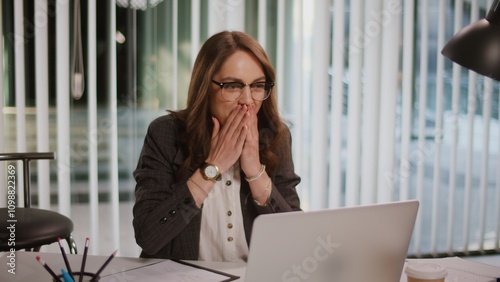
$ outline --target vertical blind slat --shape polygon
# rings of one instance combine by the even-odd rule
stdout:
[[[364,46],[361,46],[358,37],[363,35],[354,36],[359,30],[363,30],[363,6],[361,0],[355,0],[350,2],[350,23],[349,54],[349,77],[348,100],[348,120],[347,153],[346,176],[346,206],[351,206],[359,203],[359,177],[360,155],[360,123],[362,72],[362,54]]]
[[[428,0],[423,0],[421,6],[421,41],[420,64],[419,100],[418,105],[419,105],[418,134],[418,153],[417,176],[417,187],[416,197],[421,203],[423,199],[424,174],[425,154],[424,155],[425,149],[426,113],[427,103],[427,85],[428,61]],[[415,238],[414,251],[418,255],[420,252],[421,241],[422,239],[421,232],[422,218],[419,213],[415,226],[414,231]]]
[[[455,199],[457,171],[456,172],[458,140],[458,119],[460,103],[460,77],[461,67],[457,64],[453,64],[452,69],[452,85],[451,116],[447,118],[447,123],[451,131],[451,144],[449,182],[448,190],[449,190],[448,198],[447,235],[446,244],[448,252],[452,252],[453,248],[453,240],[455,221]],[[455,0],[454,15],[454,34],[458,32],[462,27],[463,0]]]
[[[344,62],[344,48],[338,48],[332,47],[331,54],[333,61],[332,87],[330,93],[332,100],[330,123],[330,137],[331,143],[329,157],[330,162],[329,173],[329,207],[337,208],[341,206],[342,162],[342,135],[343,97],[344,93],[343,86]],[[344,46],[345,42],[344,30],[345,26],[344,22],[345,18],[344,12],[345,8],[345,4],[344,0],[334,0],[333,30],[333,36],[331,46]]]
[[[394,54],[399,54],[401,7],[401,0],[385,0],[383,8],[391,17],[382,31],[382,50],[381,61],[383,62],[381,70],[381,95],[380,104],[379,155],[384,157],[379,158],[378,177],[378,188],[377,186],[378,197],[377,202],[387,202],[392,201],[394,188],[393,182],[390,179],[394,172],[395,144],[396,110],[397,101],[398,83],[395,78],[399,76],[398,65],[399,67],[399,56],[394,56]]]
[[[108,44],[109,52],[109,73],[110,79],[108,95],[109,95],[110,135],[110,182],[111,204],[112,232],[114,249],[120,249],[120,226],[119,197],[118,150],[118,130],[117,109],[118,105],[117,100],[117,62],[116,55],[117,51],[116,36],[116,5],[115,0],[110,1],[109,22],[109,40],[112,44]]]
[[[295,97],[293,105],[294,105],[293,112],[295,114],[292,133],[293,135],[293,158],[295,163],[298,164],[296,168],[299,175],[303,175],[303,167],[299,164],[303,164],[303,160],[301,150],[303,144],[302,139],[303,134],[300,134],[304,129],[302,105],[303,105],[302,101],[306,98],[302,90],[303,86],[302,79],[298,79],[303,76],[303,65],[302,60],[298,60],[297,67],[292,69],[293,81],[294,86],[292,88],[296,90],[293,97]],[[294,31],[292,38],[294,48],[293,49],[293,58],[303,57],[303,17],[302,10],[303,0],[294,0],[294,10],[299,12],[294,15],[295,18],[293,27]],[[299,195],[303,200],[305,196],[304,190],[299,190]]]
[[[98,213],[99,209],[98,190],[98,150],[96,137],[97,129],[97,68],[96,64],[97,60],[96,47],[96,13],[96,0],[90,0],[88,3],[88,43],[88,68],[87,76],[88,84],[87,90],[88,100],[88,109],[87,113],[88,117],[88,131],[89,129],[88,140],[89,158],[88,162],[89,176],[89,186],[90,230],[91,238],[98,238],[99,234],[99,220]],[[100,247],[98,240],[94,240],[91,246],[91,253],[98,253]]]
[[[49,64],[48,57],[48,16],[47,12],[48,5],[47,0],[34,1],[34,20],[36,36],[34,37],[35,43],[35,66],[36,96],[36,121],[37,151],[41,152],[45,152],[49,151],[49,103],[48,68]],[[50,165],[48,160],[39,160],[37,168],[37,179],[39,207],[46,209],[50,207]]]
[[[208,0],[208,36],[209,36],[223,29],[224,29],[224,23],[225,23],[224,19],[226,16],[227,10],[227,6],[222,5],[224,6],[221,7],[221,3],[226,3],[220,0]]]
[[[280,52],[280,50],[285,50],[285,35],[286,31],[285,20],[285,4],[284,0],[278,0],[278,7],[277,28],[278,32],[276,48],[277,48],[276,57],[276,76],[277,84],[281,91],[278,91],[278,107],[282,112],[284,103],[284,88],[285,90],[284,84],[285,78],[284,80],[285,58],[285,52]]]
[[[70,46],[69,42],[70,34],[69,30],[70,24],[70,5],[67,3],[60,3],[59,0],[56,4],[56,49],[58,50],[55,55],[56,57],[56,78],[56,86],[57,144],[57,170],[58,192],[58,208],[59,212],[69,217],[71,214],[71,204],[70,157],[70,90],[69,83],[70,79],[69,75],[70,71],[70,52],[69,54]]]
[[[487,200],[487,193],[489,181],[489,162],[490,148],[489,144],[490,138],[490,129],[492,106],[491,108],[492,100],[492,95],[498,95],[498,93],[493,93],[493,80],[489,78],[485,78],[484,84],[483,117],[483,126],[484,130],[483,137],[483,145],[482,147],[484,151],[482,157],[481,173],[480,192],[480,217],[479,222],[480,224],[479,228],[480,234],[479,250],[484,250],[485,248],[484,241],[486,233],[486,218],[487,214],[486,211],[488,203]],[[487,5],[489,8],[492,4],[492,0],[488,0]]]
[[[444,47],[445,25],[446,13],[445,0],[440,0],[439,3],[438,30],[437,46],[438,46],[436,55],[437,59],[436,80],[436,107],[435,111],[436,117],[434,135],[434,159],[433,182],[432,214],[431,227],[431,251],[435,253],[437,249],[437,240],[439,217],[439,196],[441,177],[441,142],[443,134],[442,135],[443,126],[442,128],[443,105],[443,94],[444,88],[443,84],[444,68],[444,56],[440,55],[440,50]]]
[[[225,23],[224,28],[226,29],[232,30],[236,30],[245,31],[245,0],[237,0],[239,1],[231,0],[226,0],[225,6],[226,12],[224,15]]]
[[[312,127],[310,126],[312,115],[312,101],[308,96],[312,88],[312,78],[313,74],[312,69],[312,46],[310,43],[313,37],[313,26],[314,12],[313,5],[307,5],[304,0],[301,5],[303,25],[302,30],[303,41],[302,52],[302,64],[303,68],[301,73],[303,82],[301,90],[303,94],[302,104],[300,108],[304,113],[303,116],[304,118],[303,123],[307,133],[305,134],[298,132],[299,137],[303,145],[301,148],[301,154],[305,161],[301,165],[305,171],[307,179],[304,185],[306,188],[303,194],[307,197],[303,200],[308,202],[307,209],[312,209],[313,205],[312,193],[314,189],[311,189],[311,165],[309,165],[312,160],[311,154],[305,148],[312,146]]]
[[[484,250],[484,242],[486,231],[486,211],[488,203],[487,200],[488,176],[489,164],[489,158],[490,152],[489,145],[490,133],[491,113],[492,95],[494,95],[493,90],[493,81],[489,78],[485,78],[484,82],[483,97],[483,121],[482,148],[481,169],[479,189],[479,226],[478,230],[479,236],[479,250]]]
[[[413,70],[414,66],[413,59],[413,44],[414,16],[415,5],[413,0],[406,0],[404,6],[403,58],[402,85],[402,94],[401,149],[399,176],[395,179],[399,180],[400,186],[400,199],[405,200],[409,199],[409,192],[410,162],[409,158],[410,154],[410,149],[412,122],[412,95],[413,91],[412,87],[413,83]]]
[[[463,250],[466,251],[468,250],[469,238],[470,217],[471,199],[471,195],[473,160],[473,143],[474,127],[475,105],[475,97],[476,93],[475,91],[477,74],[472,71],[468,71],[469,75],[468,83],[469,87],[468,91],[467,116],[467,138],[466,145],[467,143],[465,179],[464,185],[465,185],[464,193],[463,228]]]
[[[259,0],[258,3],[258,34],[257,38],[260,44],[265,48],[266,48],[266,35],[267,37],[266,29],[267,19],[266,21],[267,13],[267,0]]]
[[[179,70],[178,62],[179,64],[178,55],[178,47],[179,42],[178,35],[178,0],[173,0],[172,17],[172,34],[173,48],[172,52],[173,64],[173,82],[172,86],[173,94],[173,103],[172,108],[177,110],[178,104],[178,68]]]
[[[497,163],[496,176],[496,197],[495,206],[494,221],[496,225],[496,230],[494,238],[495,242],[493,248],[495,248],[497,252],[500,252],[500,154],[497,154],[497,158],[496,165]],[[498,111],[499,115],[498,120],[500,120],[500,102],[498,106]],[[500,152],[500,142],[497,143],[498,147],[497,148],[498,152]],[[498,133],[500,137],[500,126],[499,128],[499,132]]]
[[[192,0],[191,11],[191,69],[196,59],[200,46],[200,17],[201,15],[200,0]]]
[[[473,156],[474,144],[474,130],[475,124],[474,124],[476,108],[476,87],[477,73],[469,70],[468,89],[467,116],[468,135],[467,136],[466,168],[465,175],[464,205],[463,228],[463,249],[466,253],[469,248],[470,225],[471,207],[471,195],[472,177],[473,179],[472,171],[474,166],[473,162],[474,160]],[[477,1],[473,1],[471,7],[471,15],[470,13],[471,22],[474,22],[478,20],[479,9],[479,5]]]
[[[362,161],[356,165],[361,167],[360,189],[361,191],[360,204],[373,204],[376,200],[377,172],[376,166],[362,164],[373,164],[378,162],[378,141],[379,137],[377,128],[379,120],[380,94],[381,43],[381,27],[372,15],[380,15],[383,5],[383,0],[375,0],[365,2],[365,17],[367,17],[367,24],[365,24],[365,36],[364,41],[367,45],[363,48],[364,56],[364,65],[362,107],[362,135],[355,137],[361,139],[361,148],[362,154],[358,152],[361,156]]]
[[[312,196],[311,200],[312,206],[314,209],[325,208],[327,203],[327,169],[326,171],[327,162],[326,155],[322,152],[326,152],[327,148],[326,138],[324,138],[324,133],[327,129],[327,125],[325,117],[328,111],[328,95],[315,94],[316,99],[312,100],[312,113],[311,122],[315,125],[311,130],[311,147],[316,149],[311,152],[311,192]],[[328,93],[328,60],[323,59],[328,57],[329,51],[329,29],[330,25],[329,18],[329,0],[320,0],[315,2],[314,13],[314,18],[313,39],[315,43],[312,47],[313,54],[312,57],[312,93]]]
[[[15,81],[16,131],[16,150],[19,152],[26,152],[26,116],[25,93],[25,65],[24,52],[25,48],[24,25],[24,14],[23,1],[14,1],[14,31],[15,35],[14,40]],[[17,175],[16,180],[17,187],[23,187],[24,183],[22,175],[23,175],[23,167],[21,161],[18,161],[16,168]],[[17,189],[18,199],[23,199],[24,195],[24,189]],[[25,204],[20,200],[17,204],[21,206]]]

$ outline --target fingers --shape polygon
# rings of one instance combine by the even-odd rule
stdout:
[[[256,137],[257,135],[258,137],[258,123],[257,114],[255,110],[255,107],[249,107],[248,113],[249,119],[248,118],[249,130],[249,134],[251,134]]]
[[[248,133],[248,129],[249,130],[247,125],[244,125],[241,130],[239,135],[237,139],[237,143],[236,144],[238,148],[243,148],[247,138]]]
[[[248,118],[246,121],[248,127],[243,146],[240,161],[241,167],[247,175],[252,174],[255,167],[260,167],[259,146],[259,140],[258,121],[257,114],[254,107],[249,107],[248,114]]]
[[[214,126],[212,134],[211,149],[207,161],[212,161],[219,166],[219,168],[223,172],[237,161],[241,154],[242,149],[245,142],[248,130],[248,125],[243,121],[246,115],[248,115],[246,106],[239,106],[231,112],[222,125],[220,123],[215,117],[212,117]]]
[[[216,137],[219,133],[220,128],[220,124],[218,120],[214,117],[212,117],[212,121],[214,125],[213,131],[212,134],[212,139],[216,138]]]
[[[240,105],[234,109],[226,119],[225,123],[222,127],[220,131],[220,136],[226,136],[230,138],[237,138],[241,132],[243,127],[247,122],[243,121],[248,117],[248,107],[245,105]]]

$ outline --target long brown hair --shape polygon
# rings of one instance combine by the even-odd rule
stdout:
[[[237,51],[241,50],[252,54],[261,64],[267,81],[275,82],[275,71],[269,60],[265,51],[257,41],[246,33],[235,31],[223,31],[212,36],[203,44],[194,65],[188,92],[187,107],[179,111],[171,111],[172,115],[183,125],[184,132],[181,132],[179,144],[184,144],[183,148],[188,156],[178,173],[179,178],[184,176],[189,168],[195,169],[200,166],[208,156],[213,126],[209,105],[211,81],[213,77],[219,70],[226,59]],[[272,87],[269,99],[264,100],[258,114],[259,141],[261,162],[265,164],[268,172],[275,171],[280,160],[277,156],[277,150],[290,150],[290,137],[279,114],[276,95],[276,87]]]

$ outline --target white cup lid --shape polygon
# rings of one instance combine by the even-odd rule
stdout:
[[[426,262],[408,262],[406,268],[405,273],[406,271],[407,276],[415,278],[420,279],[428,280],[435,279],[445,278],[447,274],[446,268],[440,265],[432,263]]]

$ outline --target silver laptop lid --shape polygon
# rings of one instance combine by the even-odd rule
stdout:
[[[384,282],[399,281],[409,245],[419,205],[417,200],[316,211],[283,213],[258,216],[254,223],[245,278],[246,282],[280,281],[287,282],[322,282],[326,281],[347,282],[369,281],[374,282]]]

